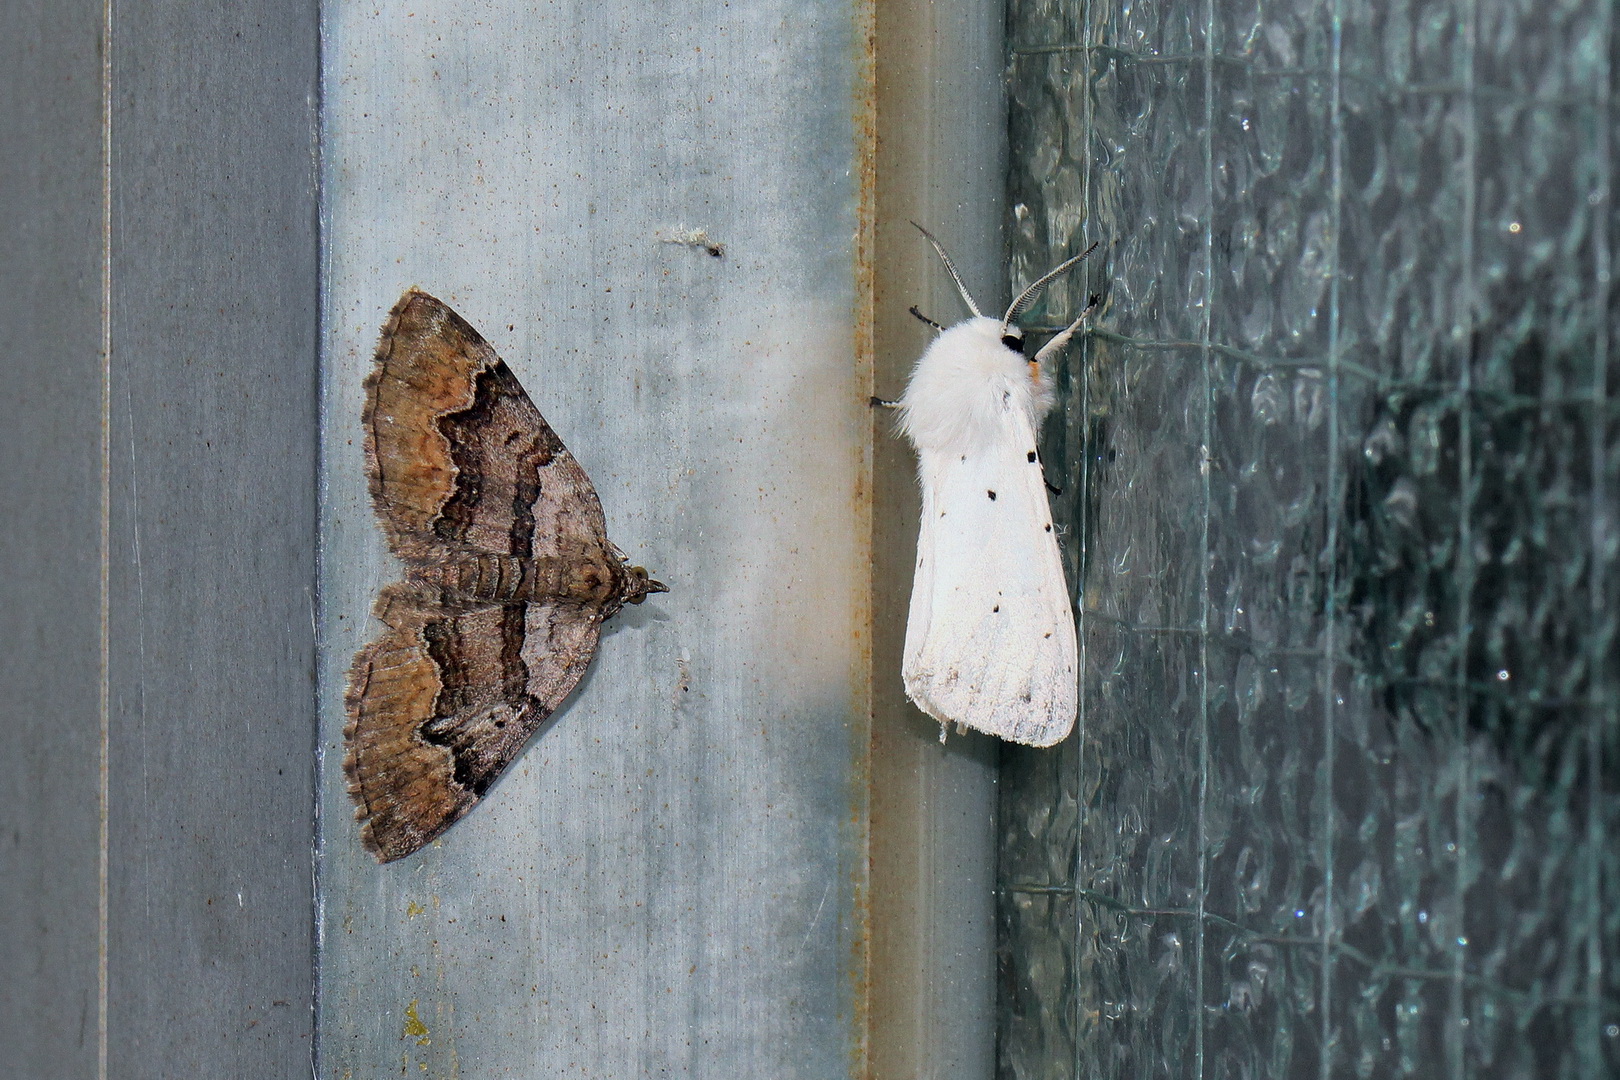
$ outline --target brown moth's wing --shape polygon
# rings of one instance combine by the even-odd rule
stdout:
[[[385,588],[374,611],[387,630],[357,654],[349,676],[345,767],[365,846],[384,863],[402,858],[429,842],[470,810],[578,682],[594,655],[600,628],[599,613],[572,603],[530,603],[457,610],[445,608],[430,594],[402,582]]]
[[[488,343],[450,308],[424,292],[407,291],[389,315],[365,389],[366,461],[373,503],[393,551],[407,563],[408,578],[385,589],[374,612],[386,630],[355,657],[348,688],[345,767],[366,846],[386,863],[415,851],[469,811],[577,684],[595,652],[601,620],[622,601],[619,596],[551,598],[509,604],[433,586],[473,551],[523,558],[552,558],[580,571],[617,566],[619,557],[607,540],[601,507],[589,480]]]
[[[372,499],[394,552],[407,560],[430,558],[444,544],[521,557],[610,552],[600,502],[586,474],[540,414],[514,375],[477,331],[440,300],[412,289],[394,306],[379,343],[374,369],[365,384],[366,461]]]

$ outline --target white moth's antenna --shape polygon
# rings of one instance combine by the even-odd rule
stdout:
[[[1015,299],[1007,311],[1002,324],[1001,336],[1006,337],[1011,324],[1035,301],[1046,286],[1084,260],[1094,251],[1099,243],[1095,242],[1083,252],[1065,261],[1030,285]]]
[[[979,317],[981,312],[966,288],[953,262],[939,241],[925,228],[913,221],[912,224],[919,229],[937,253],[954,282],[973,316]]]

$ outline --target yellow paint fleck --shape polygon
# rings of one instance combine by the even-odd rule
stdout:
[[[408,904],[406,912],[407,917],[414,917],[426,912],[426,908],[419,904],[413,900]]]
[[[416,1038],[418,1045],[425,1046],[430,1045],[429,1030],[425,1024],[420,1020],[418,1013],[418,999],[413,999],[406,1009],[406,1019],[401,1038]]]

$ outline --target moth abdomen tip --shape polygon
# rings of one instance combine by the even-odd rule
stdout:
[[[652,578],[644,567],[630,565],[627,569],[630,580],[624,589],[623,602],[639,604],[649,595],[655,593],[667,593],[671,591],[668,585]]]

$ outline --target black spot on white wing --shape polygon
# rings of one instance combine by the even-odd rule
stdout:
[[[994,613],[999,613],[1000,609],[999,604],[993,606],[992,611]]]
[[[996,491],[992,490],[987,490],[987,494],[989,499],[993,501],[997,499],[997,495]]]
[[[1036,452],[1033,450],[1027,451],[1027,461],[1031,463],[1036,462],[1037,458]]]
[[[1050,533],[1052,530],[1052,524],[1046,524],[1043,531]]]

